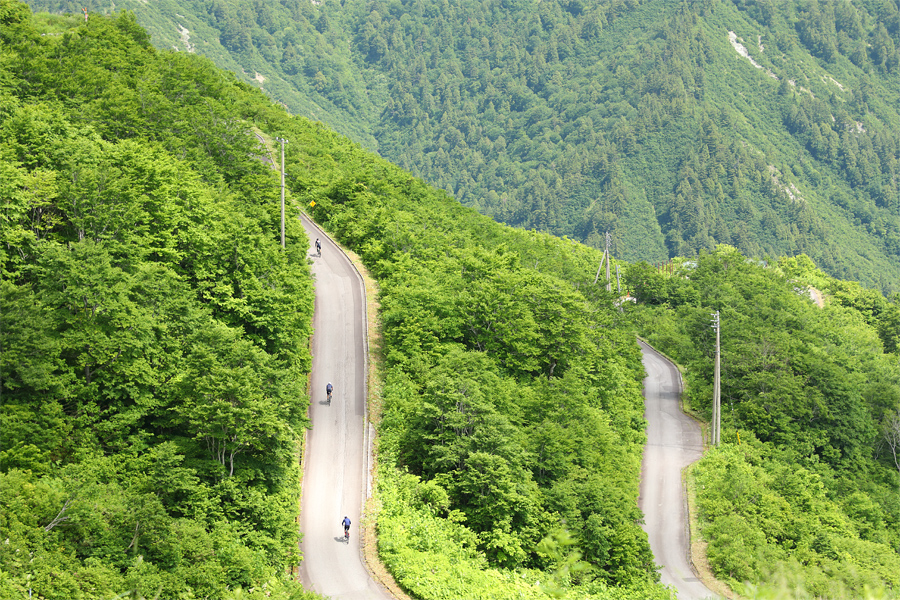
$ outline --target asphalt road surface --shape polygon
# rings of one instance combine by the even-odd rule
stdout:
[[[647,374],[644,381],[645,415],[648,422],[647,435],[648,439],[643,458],[639,505],[645,516],[644,528],[647,533],[656,563],[661,565],[661,582],[676,588],[678,600],[701,600],[718,597],[699,580],[692,568],[690,558],[687,508],[681,475],[682,469],[701,457],[703,448],[701,431],[698,425],[680,410],[681,379],[677,369],[673,364],[642,341],[643,361]]]
[[[307,438],[300,520],[302,543],[301,578],[306,588],[335,599],[392,599],[391,595],[371,579],[365,567],[359,543],[358,526],[369,483],[370,451],[365,399],[366,393],[366,325],[364,284],[351,262],[331,241],[304,216],[302,220],[309,237],[316,296],[312,345],[311,405],[310,414],[312,425]],[[345,541],[341,522],[346,514],[352,521],[350,541]],[[325,388],[329,381],[335,386],[331,403],[327,404]],[[316,255],[313,244],[318,237],[322,244],[321,256]]]

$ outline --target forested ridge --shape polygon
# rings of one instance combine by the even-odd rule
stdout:
[[[288,220],[286,253],[278,245],[278,185],[258,138],[287,137],[289,204],[303,207],[336,238],[359,254],[381,286],[377,525],[380,556],[402,587],[418,598],[669,598],[659,584],[636,503],[644,429],[640,358],[634,327],[687,366],[689,400],[700,417],[708,417],[711,361],[709,312],[723,310],[725,443],[696,468],[701,522],[715,574],[747,593],[787,571],[813,596],[856,597],[864,585],[883,597],[896,597],[900,514],[896,492],[900,478],[887,436],[900,408],[897,354],[900,308],[896,297],[827,276],[803,255],[762,266],[729,246],[684,262],[668,276],[643,262],[627,267],[625,281],[640,304],[616,307],[618,294],[593,281],[601,253],[569,239],[504,227],[319,124],[291,116],[256,90],[194,55],[155,50],[132,16],[33,18],[23,3],[0,0],[0,197],[2,203],[2,371],[0,500],[0,592],[8,597],[109,598],[127,592],[146,597],[305,597],[288,572],[297,562],[298,454],[306,410],[312,289],[305,257],[308,242],[293,218]],[[810,285],[829,296],[824,310],[805,299]]]
[[[657,262],[671,256],[687,256],[725,242],[754,257],[807,254],[831,275],[858,280],[890,293],[900,280],[900,87],[900,9],[895,0],[809,0],[781,3],[734,0],[631,0],[530,2],[466,0],[438,3],[407,0],[288,2],[216,0],[144,3],[133,0],[114,4],[135,11],[158,45],[203,53],[284,102],[298,114],[321,120],[498,221],[568,236],[598,247],[609,230],[617,257]],[[28,4],[40,10],[78,12],[83,4],[57,0],[33,0]],[[86,2],[90,11],[110,11],[110,3]]]

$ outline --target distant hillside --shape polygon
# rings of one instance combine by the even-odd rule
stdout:
[[[143,2],[87,2],[88,11],[132,10],[158,46],[202,53],[261,88],[295,112],[321,121],[453,194],[460,201],[502,222],[568,236],[598,247],[609,230],[617,257],[655,261],[728,242],[753,257],[806,253],[830,273],[890,291],[900,291],[900,11],[895,1],[812,0],[798,3],[705,0],[696,2],[615,0],[591,4],[573,0],[534,3],[466,0],[450,3],[410,1],[237,2],[233,0]],[[82,4],[58,0],[30,0],[34,10],[80,12]]]
[[[351,65],[347,44],[341,44],[336,38],[324,39],[315,27],[322,6],[306,1],[292,3],[287,7],[269,0],[250,4],[227,0],[223,2],[164,0],[145,2],[139,0],[74,2],[63,0],[26,2],[35,12],[70,13],[83,20],[82,8],[86,8],[89,14],[106,14],[126,10],[134,13],[138,21],[149,33],[153,44],[158,48],[198,54],[208,57],[219,67],[236,73],[240,79],[263,90],[293,113],[326,123],[369,149],[375,149],[378,144],[371,132],[382,102],[369,98],[373,82],[365,82],[363,73]],[[320,69],[347,88],[343,99],[336,99],[314,76]]]

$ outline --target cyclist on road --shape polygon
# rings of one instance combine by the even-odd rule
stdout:
[[[343,528],[344,526],[345,535],[349,535],[349,530],[351,523],[350,519],[349,519],[346,515],[342,521]]]
[[[319,239],[317,238],[315,242],[315,247],[318,255],[321,256],[321,243]]]
[[[326,391],[328,399],[330,399],[332,395],[333,390],[333,386],[331,382],[328,382],[326,386]]]

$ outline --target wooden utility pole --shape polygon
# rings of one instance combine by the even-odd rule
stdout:
[[[712,326],[716,332],[715,360],[714,377],[713,403],[712,434],[712,445],[718,445],[721,440],[721,410],[720,387],[720,314],[718,310],[712,314],[713,322]]]
[[[285,144],[289,142],[285,138],[276,137],[275,139],[281,143],[281,231],[280,229],[281,237],[281,244],[283,249],[285,249]]]

